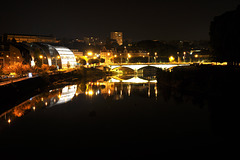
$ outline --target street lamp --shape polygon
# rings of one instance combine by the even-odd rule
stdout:
[[[131,56],[128,52],[128,64],[129,62],[129,58],[130,60]]]
[[[120,54],[121,62],[122,65],[122,54]]]
[[[170,56],[169,59],[170,62],[172,62],[176,59],[172,56]]]
[[[87,54],[88,56],[92,56],[93,54],[90,50]]]
[[[40,54],[39,58],[42,59],[42,66],[43,64],[43,56],[41,55]]]
[[[58,59],[60,59],[60,56],[56,56],[58,57],[55,57],[56,62],[56,66],[58,69]]]
[[[197,54],[193,56],[197,59],[197,63],[199,60],[198,59],[199,55]]]
[[[155,58],[154,56],[155,62],[156,64],[157,52],[155,52],[155,53]]]
[[[184,56],[183,57],[185,63],[186,56],[186,52],[183,52]]]
[[[113,63],[116,63],[114,61],[117,56],[118,55],[114,55],[113,59]]]
[[[149,55],[150,53],[148,51],[147,55],[148,53],[148,63],[150,63],[150,56]]]

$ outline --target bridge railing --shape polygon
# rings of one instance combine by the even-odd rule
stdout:
[[[179,63],[177,62],[170,62],[172,63],[168,62],[163,62],[161,63],[109,63],[109,65],[173,65],[173,64],[177,65],[188,64],[192,64],[189,62],[183,62]]]

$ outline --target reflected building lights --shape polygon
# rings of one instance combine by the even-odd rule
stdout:
[[[149,87],[154,87],[154,91],[156,98],[158,95],[157,85],[155,80],[150,80],[148,77],[148,80],[142,79],[137,77],[133,77],[126,80],[117,78],[121,80],[113,80],[113,78],[108,81],[102,80],[95,82],[89,82],[83,87],[80,85],[69,85],[64,87],[60,89],[49,90],[47,93],[41,94],[31,98],[17,106],[9,110],[0,116],[1,117],[5,116],[4,121],[10,123],[17,118],[25,115],[26,111],[36,111],[38,107],[42,108],[43,106],[47,108],[70,101],[76,96],[79,96],[80,94],[84,94],[92,98],[95,96],[101,95],[105,98],[112,96],[112,100],[119,100],[123,99],[125,94],[128,96],[133,96],[135,92],[142,92],[142,93],[147,91],[147,97],[151,97],[151,88]],[[80,89],[85,87],[84,92]],[[7,117],[11,117],[11,119],[7,119]],[[136,80],[136,82],[130,82]],[[155,86],[153,86],[154,84],[155,82]],[[119,82],[112,82],[117,81]]]
[[[61,96],[59,93],[58,99],[59,97],[58,103],[57,101],[56,105],[59,104],[65,103],[69,101],[73,98],[75,94],[77,89],[77,85],[73,85],[69,86],[65,86],[64,88],[62,88]]]
[[[127,87],[128,91],[128,96],[132,95],[131,94],[131,86],[130,83]]]

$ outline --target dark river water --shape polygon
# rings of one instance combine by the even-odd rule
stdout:
[[[35,153],[40,156],[45,153],[55,153],[59,156],[62,153],[68,153],[80,156],[85,155],[90,157],[109,156],[113,159],[121,158],[125,159],[144,156],[148,157],[165,154],[172,156],[176,154],[190,155],[194,153],[195,157],[210,154],[214,156],[224,153],[229,154],[235,153],[233,145],[234,138],[228,138],[234,136],[231,129],[233,122],[228,119],[230,117],[224,108],[216,109],[211,105],[221,105],[215,101],[210,101],[209,98],[202,95],[185,92],[181,92],[167,87],[160,86],[154,78],[123,77],[110,77],[93,82],[79,83],[68,85],[62,88],[53,89],[32,97],[0,115],[0,145],[1,151],[8,151],[25,150],[24,154],[31,152]]]

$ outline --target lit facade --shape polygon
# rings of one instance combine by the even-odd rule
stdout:
[[[61,61],[62,68],[74,68],[77,64],[76,59],[73,52],[69,49],[65,47],[59,46],[52,46],[58,53],[60,57]]]
[[[110,37],[112,39],[116,40],[117,42],[120,46],[123,45],[123,33],[121,32],[111,32]]]
[[[58,43],[58,42],[55,37],[51,36],[36,35],[32,35],[18,34],[4,34],[2,37],[2,41],[5,42],[13,41],[13,39],[15,39],[17,43],[23,43],[21,42],[32,43],[36,42],[49,43]]]

